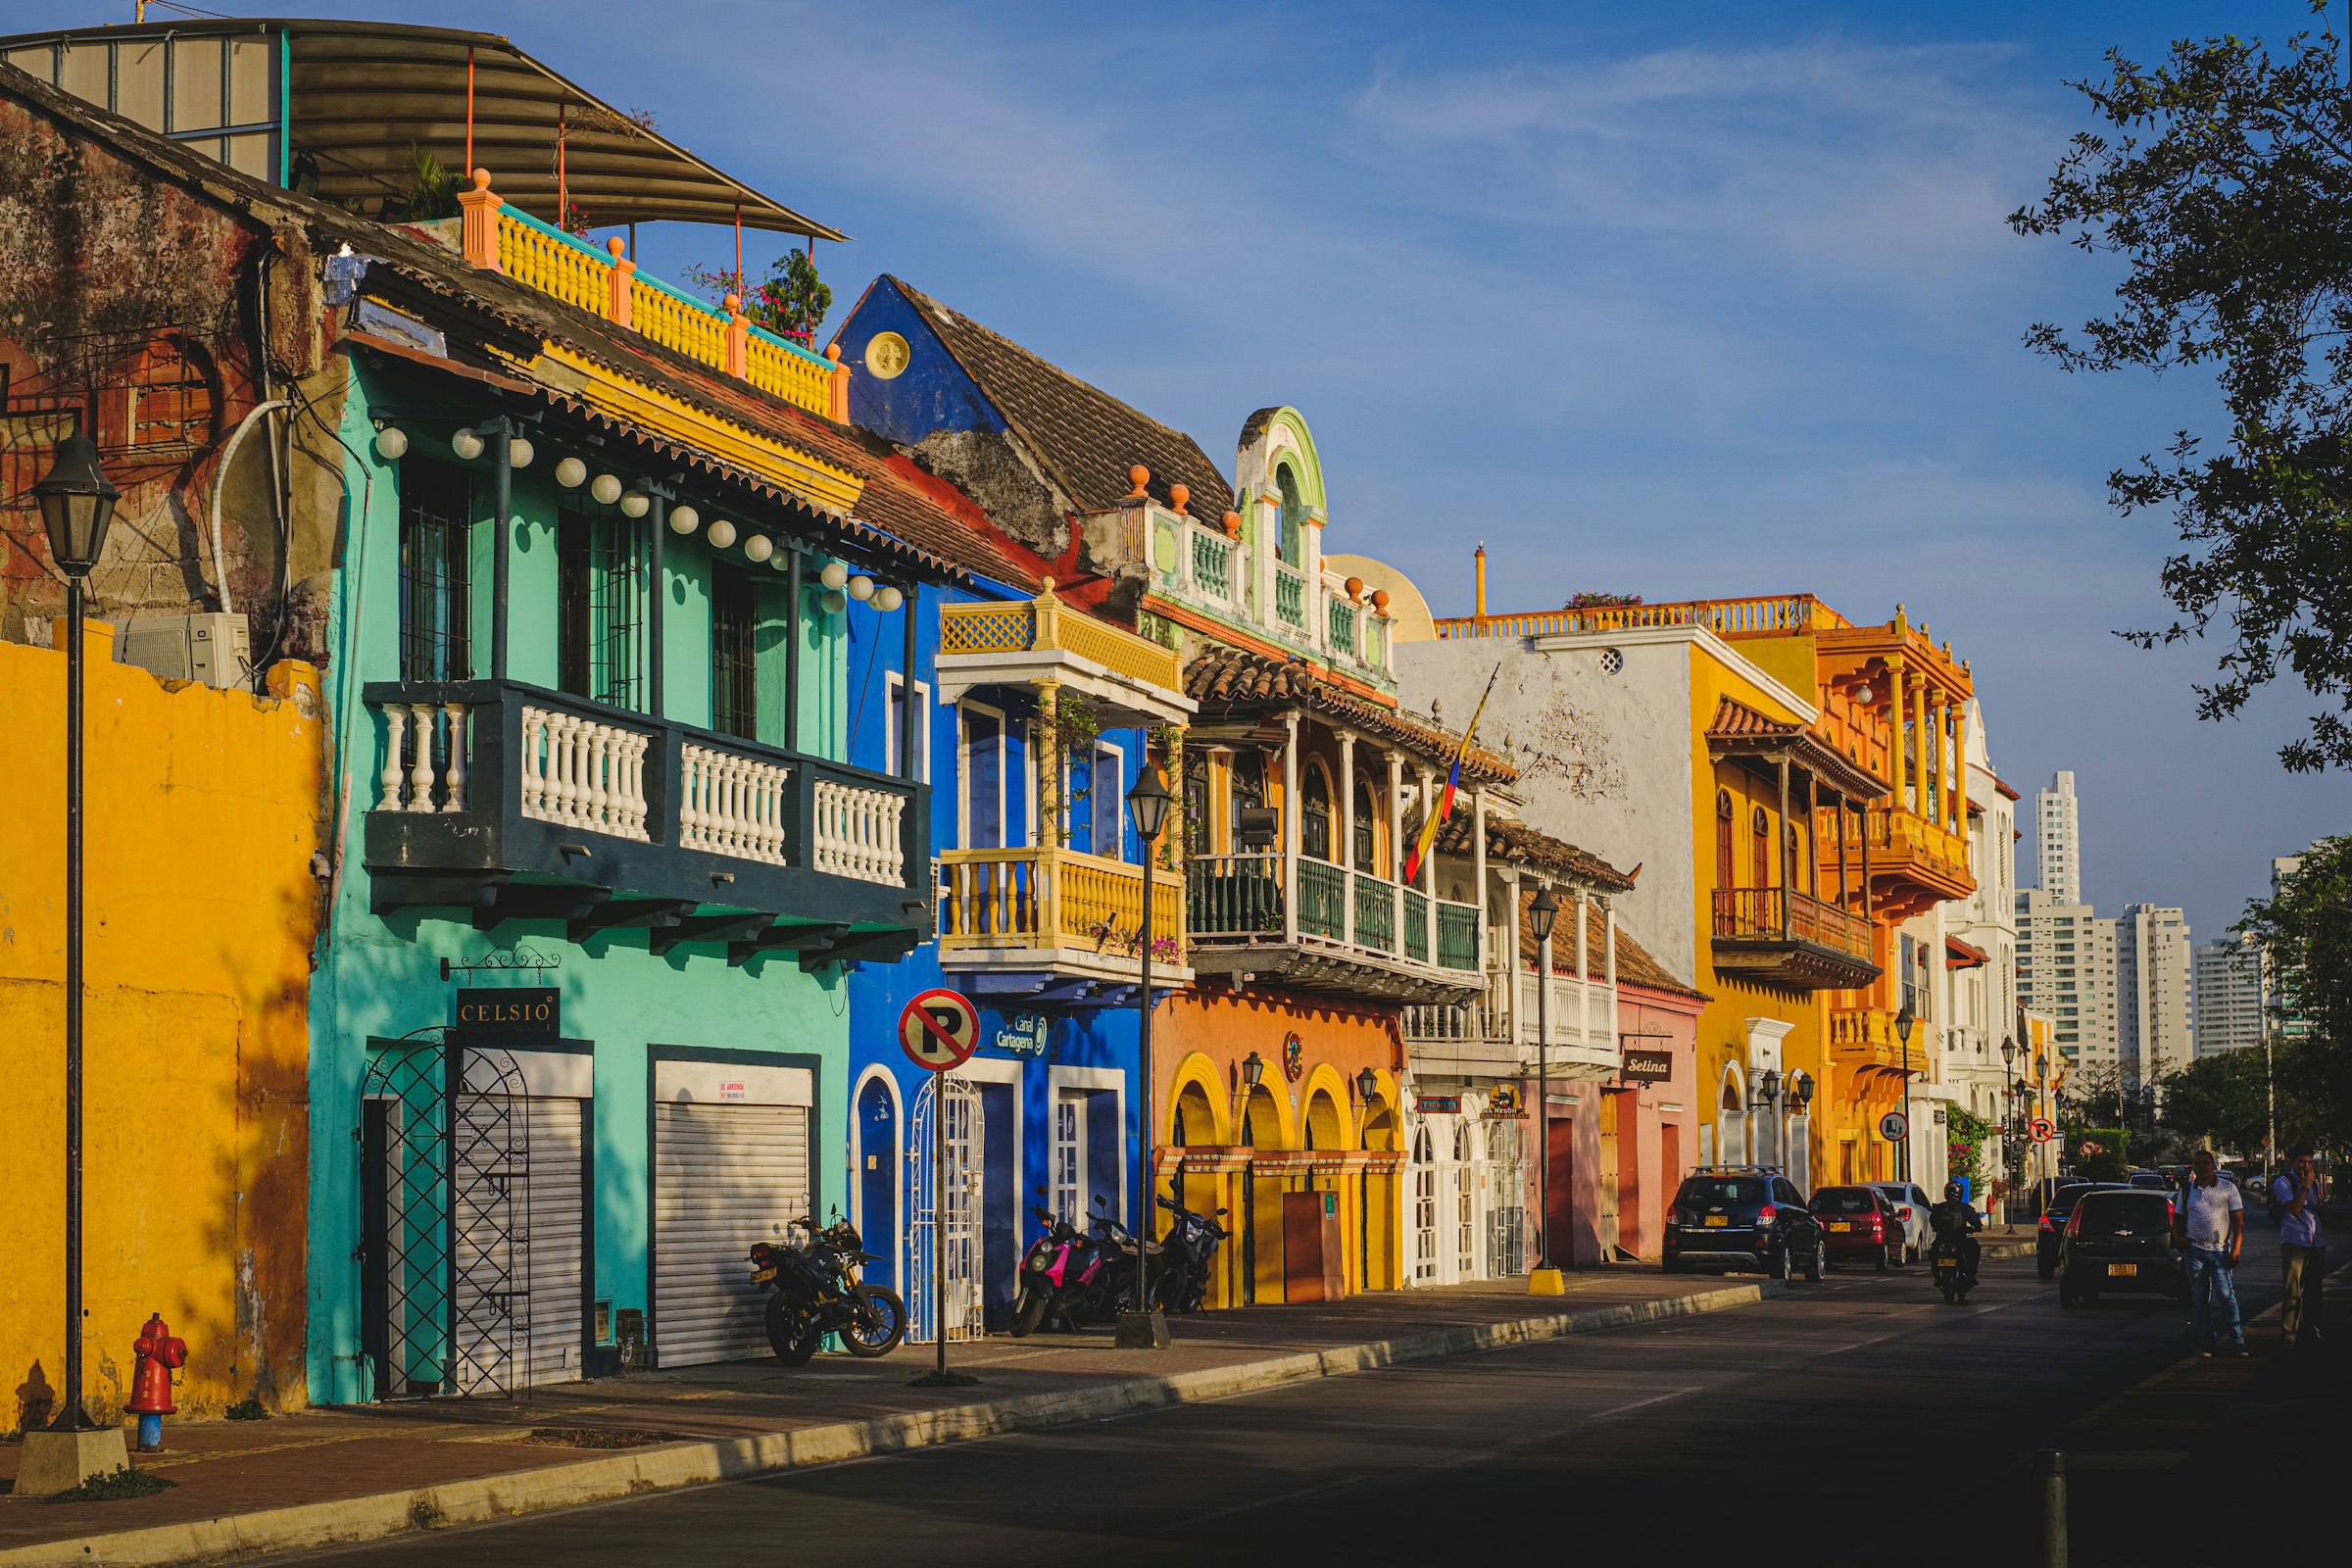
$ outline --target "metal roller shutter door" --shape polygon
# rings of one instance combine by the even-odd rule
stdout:
[[[576,1380],[582,1375],[584,1262],[583,1102],[575,1099],[534,1098],[523,1102],[528,1118],[530,1176],[527,1191],[527,1276],[531,1381],[534,1386]]]
[[[763,1323],[764,1294],[751,1286],[747,1255],[753,1243],[776,1238],[777,1227],[808,1213],[809,1201],[808,1110],[806,1106],[661,1102],[655,1106],[655,1348],[659,1366],[671,1367],[768,1354]]]

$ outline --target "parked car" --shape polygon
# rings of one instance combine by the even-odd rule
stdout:
[[[1869,1184],[1893,1202],[1904,1230],[1905,1261],[1918,1261],[1923,1255],[1932,1236],[1929,1212],[1935,1200],[1919,1185],[1900,1182],[1878,1182]]]
[[[2185,1296],[2185,1281],[2173,1244],[2171,1206],[2164,1194],[2152,1191],[2100,1189],[2086,1193],[2077,1200],[2066,1224],[2058,1264],[2060,1305],[2086,1305],[2107,1293],[2161,1294],[2177,1298]]]
[[[1818,1281],[1827,1262],[1823,1230],[1795,1187],[1776,1168],[1753,1165],[1701,1167],[1686,1178],[1675,1196],[1665,1227],[1662,1266],[1667,1273],[1690,1272],[1703,1264],[1759,1272],[1784,1280],[1800,1271],[1808,1281]]]
[[[1814,1196],[1811,1208],[1823,1231],[1828,1262],[1868,1262],[1881,1271],[1903,1261],[1908,1253],[1905,1224],[1899,1213],[1902,1207],[1886,1195],[1884,1183],[1865,1186],[1845,1186],[1820,1189]]]
[[[2055,1278],[2066,1225],[2074,1205],[2084,1194],[2103,1189],[2126,1191],[2131,1190],[2127,1183],[2073,1182],[2060,1187],[2052,1196],[2040,1218],[2036,1238],[2036,1271],[2039,1279],[2047,1281]]]

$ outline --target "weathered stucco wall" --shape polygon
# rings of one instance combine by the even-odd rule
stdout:
[[[322,725],[314,674],[283,665],[284,702],[174,683],[104,660],[111,629],[93,634],[87,690],[84,1127],[85,1392],[92,1414],[110,1419],[127,1394],[133,1339],[152,1310],[191,1347],[176,1397],[183,1414],[212,1415],[252,1395],[276,1407],[303,1402],[308,1006]],[[0,1157],[9,1184],[0,1223],[0,1431],[42,1419],[61,1376],[64,1259],[65,655],[0,643],[0,732],[9,735],[9,809],[0,812]]]

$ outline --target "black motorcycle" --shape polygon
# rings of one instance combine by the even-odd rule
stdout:
[[[1933,1281],[1947,1303],[1964,1302],[1968,1294],[1978,1283],[1975,1273],[1967,1267],[1960,1233],[1944,1232],[1937,1236],[1930,1250]]]
[[[1107,1207],[1107,1200],[1098,1198],[1096,1210],[1090,1217],[1089,1239],[1103,1261],[1102,1267],[1095,1272],[1083,1300],[1081,1316],[1110,1323],[1135,1304],[1137,1281],[1136,1237]],[[1155,1300],[1161,1286],[1165,1256],[1163,1245],[1154,1241],[1143,1242],[1146,1261],[1145,1300]]]
[[[1211,1276],[1211,1265],[1219,1244],[1230,1237],[1230,1232],[1213,1218],[1191,1210],[1168,1198],[1155,1198],[1156,1205],[1175,1216],[1162,1244],[1163,1250],[1155,1296],[1163,1311],[1192,1314],[1201,1308]],[[1214,1213],[1221,1217],[1228,1211],[1220,1206]]]
[[[786,1366],[804,1366],[813,1355],[825,1334],[835,1333],[852,1355],[863,1358],[885,1356],[901,1343],[906,1328],[906,1308],[900,1295],[886,1287],[866,1284],[858,1279],[858,1268],[881,1258],[864,1250],[859,1233],[850,1221],[840,1220],[820,1230],[810,1217],[792,1221],[809,1233],[807,1246],[757,1244],[750,1250],[754,1285],[769,1290],[764,1311],[765,1331],[775,1357]]]

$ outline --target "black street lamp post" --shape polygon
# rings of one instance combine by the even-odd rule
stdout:
[[[2015,1077],[2014,1066],[2018,1049],[2014,1037],[2005,1037],[2001,1049],[2005,1077],[2005,1118],[2003,1128],[2003,1162],[2009,1178],[2011,1193],[2006,1205],[2006,1212],[2014,1212],[2016,1184],[2018,1177],[2017,1146],[2018,1138],[2018,1103],[2020,1089]]]
[[[1548,1169],[1549,1165],[1547,1054],[1550,976],[1545,962],[1546,949],[1560,906],[1547,883],[1540,888],[1530,906],[1531,929],[1537,948],[1539,973],[1537,977],[1538,1011],[1539,1194],[1538,1253],[1534,1269],[1547,1272],[1553,1268],[1549,1247]]]
[[[1136,1261],[1135,1297],[1131,1309],[1120,1314],[1115,1337],[1118,1348],[1158,1348],[1170,1344],[1164,1313],[1149,1298],[1148,1249],[1155,1196],[1152,1174],[1153,1135],[1153,1068],[1152,1053],[1152,858],[1171,805],[1171,796],[1157,769],[1147,760],[1125,798],[1139,841],[1142,863],[1142,910],[1140,928],[1139,1102],[1141,1118],[1139,1167],[1141,1200],[1135,1236]]]
[[[98,467],[94,443],[78,432],[59,442],[51,470],[30,488],[38,501],[53,559],[66,576],[68,618],[65,1043],[66,1047],[65,1336],[62,1390],[49,1434],[74,1435],[98,1431],[82,1403],[82,1173],[81,1169],[83,961],[83,898],[84,582],[102,555],[119,492]],[[34,1454],[26,1453],[26,1468],[34,1468]]]
[[[1911,1120],[1912,1112],[1909,1045],[1916,1021],[1910,1006],[1906,1001],[1894,1020],[1894,1028],[1901,1046],[1902,1056],[1903,1109],[1904,1136],[1898,1151],[1901,1180],[1907,1184],[1912,1181],[1911,1141]]]

